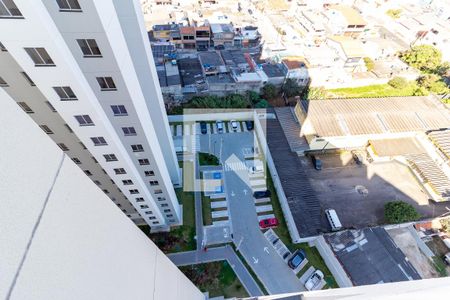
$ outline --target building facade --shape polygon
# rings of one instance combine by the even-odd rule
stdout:
[[[90,172],[97,185],[119,205],[126,205],[125,212],[135,221],[148,223],[154,230],[167,230],[170,226],[181,224],[181,210],[173,186],[180,184],[180,173],[149,43],[143,23],[139,1],[48,0],[38,1],[25,0],[5,1],[0,2],[0,40],[4,51],[0,52],[0,76],[5,83],[0,85],[82,169]],[[92,163],[99,164],[92,168]]]

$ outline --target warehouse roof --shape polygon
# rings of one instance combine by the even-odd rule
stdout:
[[[299,103],[304,114],[302,119],[306,118],[302,127],[303,134],[312,134],[324,137],[337,136],[383,134],[387,133],[425,131],[450,127],[450,118],[448,113],[440,104],[437,100],[431,97],[421,96],[417,97],[362,98],[350,99],[316,100]]]

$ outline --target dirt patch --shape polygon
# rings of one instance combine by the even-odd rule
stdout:
[[[407,228],[400,228],[396,229],[392,229],[387,231],[396,244],[402,251],[423,279],[424,278],[436,278],[441,276],[436,270],[429,259],[420,251],[414,238],[411,234]]]

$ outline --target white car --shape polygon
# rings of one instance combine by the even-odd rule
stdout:
[[[236,120],[232,120],[230,121],[232,129],[232,130],[236,132],[238,129],[238,124]]]
[[[324,278],[324,274],[320,270],[316,270],[308,279],[305,284],[305,288],[310,291],[313,290],[317,289],[319,285],[323,279]]]
[[[224,129],[224,124],[221,120],[217,120],[216,123],[218,133],[223,133]]]

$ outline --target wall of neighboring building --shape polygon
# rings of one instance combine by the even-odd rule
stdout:
[[[2,274],[0,285],[0,298],[14,300],[31,298],[36,299],[132,299],[173,300],[183,299],[202,300],[206,297],[181,272],[131,221],[127,219],[79,168],[34,123],[14,102],[4,91],[0,89],[0,99],[2,106],[0,117],[6,129],[0,131],[1,148],[0,165],[9,172],[0,172],[0,186],[2,205],[0,212],[0,225],[2,229],[2,242],[0,246],[0,267]]]

